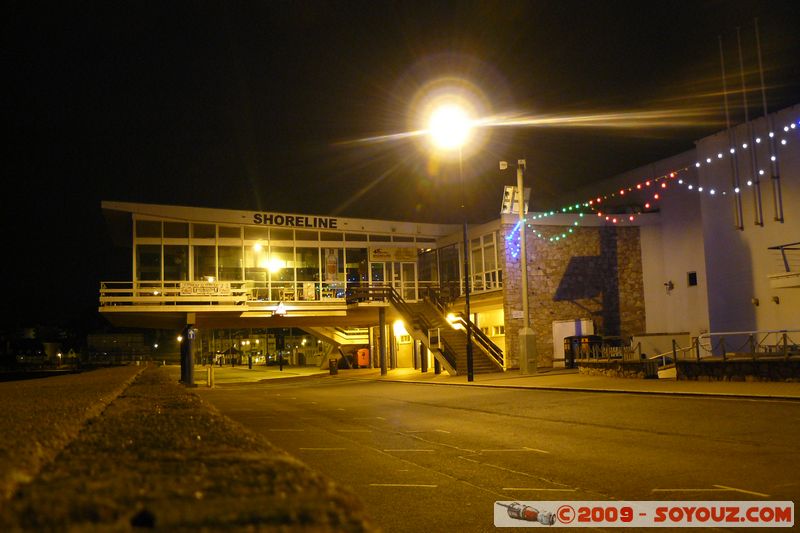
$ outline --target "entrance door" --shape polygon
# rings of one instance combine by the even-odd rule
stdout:
[[[393,285],[403,299],[413,301],[418,300],[417,291],[417,265],[413,262],[398,262],[393,264]]]

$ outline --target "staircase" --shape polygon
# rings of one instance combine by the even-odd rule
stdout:
[[[467,373],[467,349],[466,334],[462,320],[460,329],[454,329],[441,312],[428,301],[422,301],[408,304],[408,306],[415,314],[424,318],[431,328],[440,328],[440,337],[444,345],[448,347],[455,357],[455,370],[458,375],[463,375]],[[486,353],[475,335],[474,325],[472,333],[473,359],[473,370],[474,374],[503,371],[502,365]]]
[[[433,354],[435,359],[452,375],[467,375],[466,327],[470,328],[473,357],[473,373],[486,373],[503,371],[503,355],[501,350],[482,332],[471,323],[467,323],[462,317],[458,319],[459,329],[455,329],[446,319],[444,309],[438,302],[434,303],[427,300],[409,304],[392,287],[365,287],[355,288],[348,298],[348,304],[364,300],[387,300],[404,318],[409,333],[414,339],[418,340]],[[439,329],[439,346],[431,346],[429,331],[435,328]]]

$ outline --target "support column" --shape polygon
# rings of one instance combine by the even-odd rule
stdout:
[[[386,346],[386,325],[385,308],[379,308],[379,337],[378,341],[379,343],[380,363],[381,375],[383,376],[387,375]]]
[[[182,333],[181,352],[181,382],[188,387],[194,387],[194,374],[193,370],[194,364],[194,342],[197,330],[194,329],[195,313],[187,313],[186,325],[183,329]]]

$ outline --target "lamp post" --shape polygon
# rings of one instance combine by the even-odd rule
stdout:
[[[526,160],[520,158],[517,162],[517,192],[519,212],[520,256],[523,324],[519,332],[519,345],[520,349],[519,360],[521,374],[537,373],[538,369],[538,360],[534,332],[530,327],[527,258],[525,228],[526,224],[525,213],[524,184],[523,175],[526,168]],[[509,165],[504,161],[500,161],[500,169],[504,170]]]
[[[468,225],[468,216],[466,205],[463,172],[463,157],[462,148],[469,137],[472,123],[465,109],[455,104],[446,104],[436,109],[431,115],[429,122],[429,131],[434,144],[438,149],[449,150],[458,149],[459,171],[461,194],[461,208],[463,216],[463,251],[466,336],[467,380],[471,383],[474,379],[473,352],[471,338],[470,283]]]

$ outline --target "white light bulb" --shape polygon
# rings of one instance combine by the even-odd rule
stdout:
[[[788,142],[784,139],[782,139],[781,142],[782,145],[786,145],[787,143]]]
[[[734,148],[730,148],[730,153],[733,154],[735,153],[735,149]],[[721,154],[720,155],[721,157]]]
[[[701,166],[700,162],[698,162],[694,165],[698,168]]]
[[[711,163],[711,158],[707,158],[707,163]]]
[[[759,137],[758,136],[755,140],[756,143],[761,143],[761,138]]]
[[[785,126],[784,129],[785,132],[788,132],[789,131],[789,127],[787,126]]]
[[[772,160],[770,161],[774,161],[772,162],[776,161],[776,156],[772,155],[770,159]]]
[[[698,191],[701,192],[703,191],[703,187],[701,186],[702,187],[698,187]]]
[[[769,135],[770,138],[773,138],[774,136],[774,132],[770,132]]]
[[[747,182],[747,186],[752,186],[752,182],[753,184],[752,180],[748,180]]]
[[[683,180],[681,179],[679,179],[678,182],[679,184],[683,184]]]
[[[718,153],[717,157],[720,159],[724,156],[723,155],[722,153]]]
[[[711,195],[715,195],[716,191],[713,189],[712,189],[709,191]]]
[[[763,169],[762,169],[760,170],[759,171],[759,175],[762,175],[762,177],[765,173]]]
[[[688,189],[691,190],[693,189],[693,187],[690,183],[690,185],[688,185]]]
[[[738,194],[740,192],[740,188],[738,187],[737,186],[734,190],[734,192]]]
[[[748,144],[747,143],[743,143],[742,146],[743,149],[747,149],[748,148]]]

